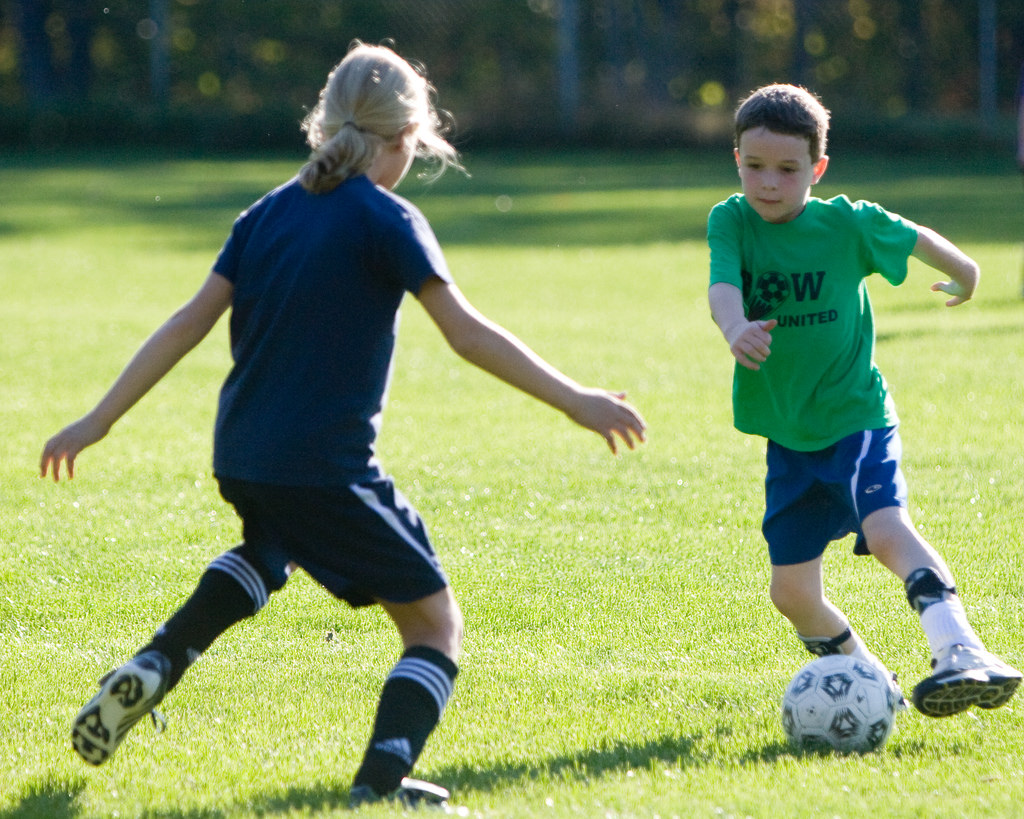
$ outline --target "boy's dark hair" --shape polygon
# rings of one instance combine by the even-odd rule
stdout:
[[[735,113],[735,145],[738,150],[741,135],[748,130],[763,127],[772,132],[804,138],[808,140],[811,157],[815,162],[825,155],[829,122],[829,113],[816,95],[802,87],[786,84],[774,84],[757,89],[741,102]]]

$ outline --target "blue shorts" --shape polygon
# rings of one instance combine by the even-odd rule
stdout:
[[[873,512],[888,507],[907,507],[907,486],[900,467],[902,448],[896,427],[855,433],[822,450],[807,452],[791,450],[769,440],[767,448],[766,510],[762,527],[772,565],[790,565],[812,560],[822,555],[828,543],[855,532],[858,536],[855,551],[860,554],[868,554],[859,522]]]
[[[360,482],[343,489],[278,486],[218,477],[222,496],[235,507],[242,520],[244,544],[236,550],[257,568],[271,592],[281,588],[289,577],[292,562],[302,568],[333,595],[354,607],[370,605],[380,600],[401,603],[417,601],[449,586],[420,517],[387,476]]]

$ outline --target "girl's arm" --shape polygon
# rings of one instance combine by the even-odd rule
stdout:
[[[204,338],[231,304],[233,286],[227,279],[212,272],[195,295],[150,336],[125,367],[106,394],[91,411],[52,437],[44,447],[40,464],[40,475],[44,478],[49,470],[55,482],[60,479],[61,461],[66,463],[68,477],[73,478],[75,459],[82,450],[102,439],[114,424],[191,350]]]
[[[484,316],[472,306],[455,285],[431,277],[421,288],[418,298],[449,344],[458,355],[509,384],[563,412],[580,425],[602,435],[614,454],[617,450],[616,435],[631,449],[644,440],[646,425],[637,410],[623,400],[625,394],[613,394],[602,390],[583,387],[546,362],[513,335]]]
[[[918,238],[912,253],[914,257],[949,277],[950,281],[935,282],[930,288],[934,291],[942,291],[953,297],[945,303],[950,307],[958,305],[971,299],[978,285],[980,277],[980,269],[977,263],[946,238],[927,227],[918,226]]]
[[[708,296],[712,316],[725,338],[733,355],[739,364],[748,369],[757,371],[770,353],[771,336],[770,332],[778,324],[775,319],[764,321],[748,321],[744,311],[742,293],[738,287],[724,282],[718,282],[710,286]]]

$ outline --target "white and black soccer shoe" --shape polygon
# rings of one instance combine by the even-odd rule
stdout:
[[[950,716],[961,712],[972,706],[990,709],[1002,706],[1013,696],[1022,679],[1021,673],[987,651],[957,644],[948,649],[932,661],[934,673],[920,682],[912,691],[912,699],[916,708],[927,716],[936,717]]]
[[[149,651],[135,657],[100,679],[100,690],[81,710],[73,722],[72,741],[74,749],[82,759],[93,765],[100,765],[111,756],[132,727],[147,714],[151,714],[154,722],[161,730],[167,724],[154,709],[166,693],[170,662],[162,653]]]

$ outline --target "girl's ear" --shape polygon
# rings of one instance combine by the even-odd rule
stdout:
[[[827,168],[829,160],[828,156],[824,155],[814,164],[813,169],[812,184],[816,184],[824,174]]]
[[[415,143],[419,129],[419,125],[416,123],[409,123],[399,134],[399,140],[404,141],[411,141]]]

